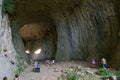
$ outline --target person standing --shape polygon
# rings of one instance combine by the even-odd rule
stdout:
[[[40,72],[40,63],[38,61],[36,71],[39,72]]]
[[[30,64],[33,64],[33,60],[31,58],[30,60]]]
[[[52,60],[52,64],[56,63],[55,62],[55,60]]]
[[[101,59],[102,63],[102,68],[107,68],[107,63],[105,58],[103,58]]]
[[[96,62],[93,58],[92,60],[92,67],[95,68],[96,66]]]
[[[37,62],[35,60],[34,65],[33,72],[36,72],[37,70]]]

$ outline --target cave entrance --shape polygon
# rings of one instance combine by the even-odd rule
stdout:
[[[19,32],[23,41],[26,52],[26,54],[27,54],[29,58],[36,59],[51,59],[55,58],[56,46],[56,41],[57,43],[56,39],[56,35],[55,32],[56,34],[55,30],[56,32],[55,28],[54,30],[52,26],[46,24],[40,23],[38,24],[26,24],[19,29]]]

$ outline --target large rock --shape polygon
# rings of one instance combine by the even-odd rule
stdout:
[[[1,69],[0,72],[0,79],[2,80],[3,77],[6,76],[8,77],[8,79],[12,80],[14,75],[14,73],[16,69],[15,70],[16,66],[15,64],[16,62],[16,52],[13,45],[12,40],[11,31],[9,23],[8,16],[6,15],[4,15],[3,19],[0,18],[2,21],[0,21],[1,22],[2,22],[0,25],[0,39],[1,37],[0,42],[0,66],[1,64],[0,69]]]
[[[16,73],[20,73],[20,71],[24,65],[25,60],[23,59],[25,58],[19,59],[21,54],[16,51],[18,50],[15,50],[15,47],[13,43],[11,29],[9,19],[7,14],[2,14],[1,11],[2,8],[0,8],[0,39],[1,37],[0,42],[0,70],[1,68],[0,73],[0,80],[4,79],[2,78],[6,76],[9,80],[13,80],[14,76]],[[22,61],[23,64],[22,65],[20,61]]]

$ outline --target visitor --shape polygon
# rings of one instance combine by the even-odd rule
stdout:
[[[103,58],[101,59],[102,63],[102,68],[107,68],[106,62],[107,63],[105,58]]]
[[[6,76],[2,79],[4,80],[8,80]]]
[[[40,63],[39,62],[37,63],[36,72],[40,72]]]
[[[93,58],[92,60],[92,66],[93,68],[96,67],[96,62]]]
[[[56,63],[55,62],[55,60],[52,60],[52,64]]]
[[[33,60],[31,58],[30,60],[30,64],[33,64]]]
[[[20,80],[18,74],[15,74],[15,79],[13,80]]]
[[[37,62],[35,60],[34,65],[33,72],[36,72],[37,68]]]

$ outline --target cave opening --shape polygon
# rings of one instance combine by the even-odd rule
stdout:
[[[59,2],[53,1],[35,1],[29,0],[28,2],[23,0],[20,1],[18,0],[15,3],[15,10],[14,15],[15,13],[15,17],[19,22],[19,31],[21,36],[26,50],[30,52],[31,53],[27,54],[28,56],[33,58],[34,51],[38,49],[41,49],[41,53],[39,56],[38,54],[38,58],[52,59],[56,59],[58,61],[80,60],[86,60],[85,58],[89,57],[88,56],[89,51],[88,50],[86,51],[82,42],[82,40],[81,43],[79,43],[80,39],[77,39],[83,36],[78,34],[81,33],[79,30],[80,25],[76,25],[79,24],[80,24],[78,19],[76,15],[78,15],[79,12],[76,11],[79,10],[82,5],[82,1],[80,0],[62,1],[56,0]],[[77,19],[71,19],[75,17]],[[75,28],[71,28],[74,26],[76,26]],[[77,34],[75,33],[73,32],[77,32]],[[76,36],[75,35],[78,35],[78,37]],[[80,49],[77,48],[81,47],[80,48]],[[13,17],[12,14],[11,16]],[[85,47],[87,46],[86,44]],[[75,38],[73,37],[75,36]],[[76,30],[78,31],[75,31]]]
[[[20,80],[43,80],[44,75],[48,77],[49,79],[45,77],[44,80],[63,80],[67,80],[68,79],[73,80],[74,78],[88,80],[88,78],[92,80],[99,80],[100,77],[96,76],[94,69],[101,71],[105,70],[105,75],[107,70],[108,74],[106,78],[103,74],[101,80],[104,76],[106,80],[107,79],[112,76],[109,72],[109,69],[113,71],[114,70],[110,68],[112,68],[120,70],[120,13],[120,0],[33,0],[0,0],[0,25],[1,23],[0,30],[0,69],[1,67],[0,74],[0,80],[5,76],[7,76],[9,80],[13,80],[13,74],[20,74]],[[115,70],[116,71],[112,74],[117,76],[119,78],[120,76],[114,74],[120,72]],[[38,72],[38,75],[34,74],[34,72]],[[65,71],[62,69],[65,68]]]
[[[27,51],[26,55],[27,54],[29,58],[31,58],[35,60],[36,59],[55,59],[56,47],[57,42],[56,39],[57,39],[56,35],[56,31],[53,27],[53,26],[49,24],[50,25],[46,24],[41,23],[37,24],[29,24],[22,26],[19,30],[19,32],[24,43],[25,49]]]
[[[11,80],[13,80],[13,75],[11,76],[10,74],[20,74],[22,71],[26,78],[21,76],[21,80],[31,80],[35,78],[31,78],[36,76],[36,80],[42,78],[44,74],[51,77],[50,80],[56,80],[59,78],[59,80],[64,80],[60,78],[64,73],[63,69],[69,68],[70,71],[73,71],[75,67],[75,75],[80,72],[76,73],[76,69],[80,68],[86,71],[87,69],[81,67],[81,66],[86,67],[90,67],[90,69],[102,67],[104,69],[110,68],[120,69],[120,32],[120,1],[118,0],[61,0],[34,0],[36,1],[30,0],[0,0],[2,5],[0,9],[1,9],[0,20],[1,20],[0,33],[0,38],[1,36],[0,43],[0,58],[1,68],[5,67],[4,70],[0,70],[0,73],[4,73],[6,74],[2,74],[2,77],[7,74]],[[37,62],[40,62],[41,66],[41,71],[40,75],[33,74],[32,77],[30,69],[33,71],[37,69],[30,68],[34,66],[30,64],[33,64]],[[66,73],[65,75],[66,79],[68,79]],[[33,62],[29,63],[30,60],[33,60]],[[106,60],[107,62],[107,68],[106,67]],[[102,60],[103,64],[100,64]],[[90,78],[92,78],[90,72]],[[96,74],[91,73],[95,76]],[[97,80],[98,78],[94,79]],[[1,74],[0,75],[1,80]],[[29,68],[29,73],[28,71]]]
[[[110,63],[115,59],[113,57],[119,42],[118,38],[119,20],[117,16],[119,12],[119,11],[115,10],[119,7],[116,5],[111,1],[90,1],[84,0],[86,1],[80,0],[70,0],[72,1],[66,0],[67,1],[61,0],[56,0],[52,1],[44,0],[45,1],[37,0],[36,1],[30,0],[16,0],[15,5],[15,9],[14,16],[19,22],[20,35],[21,35],[25,48],[25,50],[27,50],[32,54],[27,54],[32,57],[36,49],[41,49],[41,55],[38,56],[38,58],[53,58],[57,60],[58,61],[81,60],[82,60],[86,61],[91,59],[94,58],[100,62],[101,57],[105,57]],[[12,16],[13,18],[13,15],[9,15]],[[112,7],[117,7],[115,8]]]

